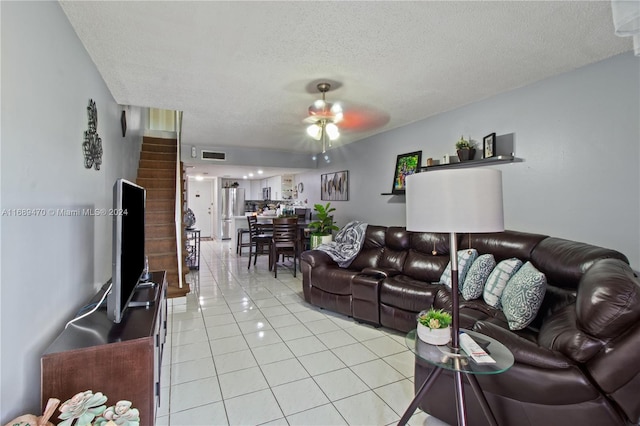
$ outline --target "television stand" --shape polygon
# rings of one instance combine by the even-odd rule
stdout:
[[[49,398],[57,398],[64,401],[85,390],[100,392],[107,396],[109,406],[121,400],[129,400],[140,413],[140,426],[154,426],[156,410],[160,402],[160,376],[162,361],[162,354],[167,332],[166,272],[152,272],[152,281],[159,284],[145,289],[146,296],[153,294],[157,297],[147,309],[126,309],[121,323],[114,323],[107,316],[107,309],[104,305],[91,314],[78,320],[65,329],[45,351],[41,359],[41,396],[42,406],[46,405]],[[100,300],[106,288],[102,288],[91,300],[96,303]]]
[[[151,306],[154,302],[157,296],[158,286],[153,282],[149,281],[138,284],[130,301],[126,308],[147,307]]]

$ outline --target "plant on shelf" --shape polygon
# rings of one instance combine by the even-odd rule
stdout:
[[[417,328],[418,337],[426,343],[437,345],[443,345],[448,343],[451,339],[451,326],[452,318],[451,314],[440,309],[429,308],[429,310],[423,311],[418,315]]]
[[[332,239],[332,232],[340,229],[333,224],[333,216],[332,214],[336,209],[331,206],[330,202],[325,205],[319,204],[315,204],[314,207],[317,219],[309,224],[309,228],[312,230],[310,243],[312,249],[323,243],[330,242]]]
[[[470,139],[466,140],[462,135],[461,138],[457,141],[455,145],[457,152],[458,157],[461,162],[474,159],[475,153],[475,142]]]

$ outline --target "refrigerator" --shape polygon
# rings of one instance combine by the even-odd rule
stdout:
[[[243,216],[245,213],[245,188],[222,188],[221,213],[221,239],[224,240],[231,239],[234,228],[234,216]]]

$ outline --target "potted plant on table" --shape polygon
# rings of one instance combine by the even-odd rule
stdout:
[[[475,155],[475,143],[471,139],[467,140],[462,136],[461,136],[460,140],[457,141],[455,145],[457,152],[458,157],[460,162],[471,160],[473,160]]]
[[[451,326],[452,318],[451,314],[440,309],[429,308],[431,309],[423,311],[418,315],[417,328],[417,333],[419,338],[424,342],[435,345],[446,345],[451,339]]]
[[[315,249],[318,245],[332,241],[332,232],[340,229],[334,225],[332,211],[333,213],[336,209],[331,206],[329,202],[325,205],[319,204],[315,204],[314,207],[317,219],[309,224],[309,227],[312,231],[310,237],[310,243],[311,249]]]

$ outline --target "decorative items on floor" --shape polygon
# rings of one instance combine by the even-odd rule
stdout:
[[[57,424],[60,426],[139,426],[140,422],[139,410],[132,407],[132,402],[124,400],[118,401],[114,406],[106,407],[107,396],[100,392],[94,393],[90,390],[75,394],[71,399],[64,402],[59,408],[60,414],[58,418],[63,421]],[[43,416],[25,415],[18,417],[4,426],[54,426],[49,420],[60,403],[60,399],[50,398],[45,409]]]
[[[98,119],[96,103],[91,99],[87,108],[88,114],[88,129],[84,133],[84,141],[82,145],[84,156],[84,162],[85,168],[89,169],[93,167],[97,170],[99,170],[102,163],[102,156],[103,152],[100,138],[97,132]]]
[[[470,137],[467,141],[462,135],[461,138],[457,141],[455,145],[457,152],[458,157],[460,162],[466,161],[473,160],[475,155],[475,143]]]
[[[418,316],[417,323],[417,333],[419,338],[426,343],[436,345],[445,345],[451,341],[451,329],[452,315],[440,309],[438,311],[431,307],[429,310],[421,311]]]

